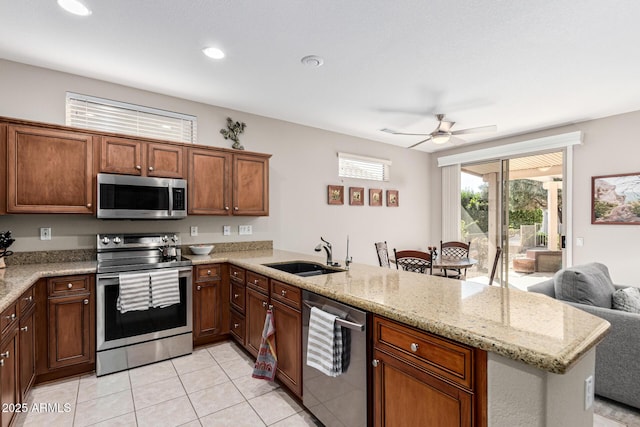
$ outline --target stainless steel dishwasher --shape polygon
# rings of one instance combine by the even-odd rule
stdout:
[[[303,290],[303,403],[306,408],[327,427],[363,427],[367,425],[367,334],[366,330],[367,320],[367,313],[325,297]],[[318,370],[307,365],[307,347],[311,306],[341,316],[336,322],[349,334],[350,348],[350,358],[347,369],[340,375],[336,377],[327,376]]]

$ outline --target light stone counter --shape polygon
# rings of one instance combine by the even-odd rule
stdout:
[[[303,278],[264,266],[261,264],[302,260],[324,263],[325,258],[284,251],[268,250],[216,253],[204,256],[188,255],[195,265],[216,262],[229,262],[267,276],[424,330],[554,373],[564,373],[605,336],[610,326],[608,322],[543,295],[414,273],[352,263],[350,271]],[[4,309],[40,277],[95,273],[95,261],[11,266],[0,272],[0,310]]]

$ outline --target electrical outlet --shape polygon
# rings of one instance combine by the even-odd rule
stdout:
[[[190,229],[190,236],[195,237],[193,236],[198,236],[198,227],[196,226],[191,226]]]
[[[242,235],[251,235],[252,233],[252,226],[250,225],[240,225],[239,228],[239,234]]]
[[[588,410],[593,405],[594,401],[594,380],[592,375],[591,375],[585,379],[585,410]]]
[[[42,227],[44,228],[40,228],[40,240],[51,240],[51,228],[46,227],[48,228]]]
[[[223,234],[224,236],[228,236],[231,235],[231,227],[228,225],[224,225],[223,228]]]
[[[580,237],[577,237],[576,240],[576,246],[578,247],[582,247],[584,244],[584,238]]]

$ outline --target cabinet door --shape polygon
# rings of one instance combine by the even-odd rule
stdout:
[[[3,337],[2,344],[0,347],[0,372],[1,404],[3,408],[1,415],[1,427],[8,427],[11,423],[15,412],[4,409],[6,405],[17,404],[19,401],[18,386],[18,340],[15,328],[8,336]]]
[[[147,146],[147,175],[151,177],[184,178],[183,165],[183,147],[167,144],[149,143]]]
[[[231,158],[230,154],[213,150],[199,149],[188,149],[188,214],[217,215],[230,215],[231,193],[230,171]]]
[[[36,375],[35,342],[35,309],[30,312],[21,316],[19,327],[20,364],[19,368],[20,374],[20,396],[22,402],[26,402],[26,395],[33,384]]]
[[[269,181],[268,177],[269,167],[269,159],[261,156],[234,154],[233,177],[233,215],[261,216],[265,216],[269,215]]]
[[[377,365],[374,369],[374,423],[376,427],[400,425],[410,426],[468,427],[473,425],[472,418],[472,395],[425,372],[380,351],[374,349],[374,360],[377,360]]]
[[[92,299],[90,294],[51,298],[48,301],[49,347],[49,368],[51,369],[93,361],[94,347],[94,333],[91,320],[92,312]]]
[[[302,324],[301,313],[283,304],[278,301],[272,300],[275,327],[276,331],[275,337],[276,341],[276,348],[278,361],[277,366],[277,378],[295,394],[300,398],[302,394],[302,336],[301,332]]]
[[[257,357],[261,341],[269,298],[265,295],[252,289],[246,288],[246,316],[245,320],[246,334],[246,349],[256,357]]]
[[[9,126],[7,153],[8,158],[7,197],[7,212],[12,213],[70,213],[93,214],[93,137],[87,134],[25,126]]]
[[[101,144],[100,173],[108,173],[134,175],[143,175],[143,171],[145,164],[143,149],[143,143],[140,141],[114,137],[102,137]]]
[[[206,282],[199,283],[195,286],[193,299],[194,307],[194,339],[207,336],[215,335],[220,333],[221,317],[221,304],[220,295],[221,281]]]

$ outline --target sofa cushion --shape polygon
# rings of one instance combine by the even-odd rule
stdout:
[[[619,289],[614,292],[612,298],[612,308],[633,313],[637,313],[640,314],[640,289],[635,287],[627,287],[629,288]]]
[[[556,273],[554,277],[554,287],[557,299],[578,303],[608,308],[612,308],[612,296],[615,290],[607,268],[604,264],[594,262],[561,270]]]

